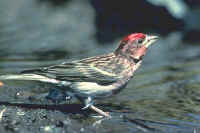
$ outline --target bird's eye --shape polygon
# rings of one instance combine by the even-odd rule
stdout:
[[[144,40],[145,39],[139,39],[138,42],[138,44],[142,44]]]

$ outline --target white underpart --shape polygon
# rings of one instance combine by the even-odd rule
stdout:
[[[84,94],[89,94],[97,92],[99,93],[100,92],[104,93],[102,92],[110,92],[108,91],[112,90],[116,88],[112,85],[109,85],[103,86],[96,83],[90,82],[76,82],[70,86],[74,89],[72,90],[75,90],[80,91],[86,93]]]

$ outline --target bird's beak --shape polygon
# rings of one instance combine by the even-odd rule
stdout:
[[[145,44],[146,49],[147,48],[152,44],[158,40],[160,38],[157,36],[153,36],[147,35],[145,41],[144,46]]]

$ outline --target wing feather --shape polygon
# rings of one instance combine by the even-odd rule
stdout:
[[[49,67],[37,69],[30,70],[26,70],[21,73],[32,73],[45,76],[49,78],[51,78],[63,81],[78,82],[92,82],[104,85],[108,85],[113,83],[117,81],[119,78],[117,75],[106,71],[98,68],[89,64],[81,62],[72,62],[68,63],[64,63],[60,65],[57,65]]]

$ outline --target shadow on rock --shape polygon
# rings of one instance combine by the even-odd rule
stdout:
[[[0,105],[13,106],[22,107],[20,108],[36,109],[41,109],[54,110],[58,110],[64,113],[71,113],[75,114],[77,113],[81,114],[85,114],[85,110],[81,109],[85,106],[83,106],[80,104],[67,104],[53,105],[49,105],[33,104],[29,104],[17,103],[1,102],[0,101]]]

